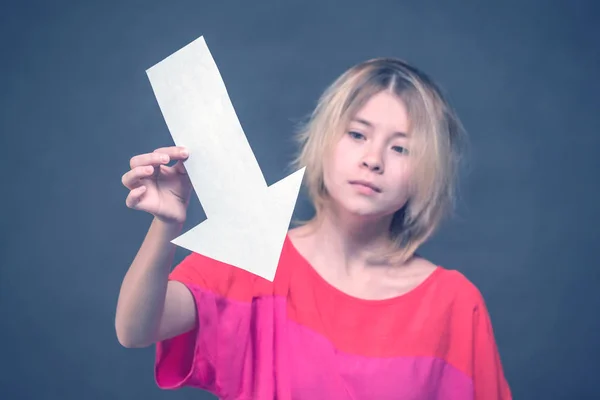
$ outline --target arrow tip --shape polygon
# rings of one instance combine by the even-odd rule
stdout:
[[[305,172],[305,168],[302,168],[265,189],[258,189],[260,193],[249,194],[248,199],[258,199],[254,201],[240,199],[235,209],[225,210],[213,216],[171,241],[176,245],[233,266],[249,271],[270,281],[274,279],[280,256]]]

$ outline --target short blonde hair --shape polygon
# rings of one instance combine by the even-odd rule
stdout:
[[[416,157],[411,194],[404,207],[396,212],[390,230],[391,246],[383,256],[387,262],[402,263],[412,257],[418,247],[432,235],[443,219],[451,213],[454,207],[458,168],[464,136],[464,131],[457,117],[435,83],[425,74],[402,60],[391,58],[378,58],[363,62],[347,70],[324,91],[309,119],[298,132],[296,138],[300,146],[299,153],[292,163],[293,168],[306,167],[304,182],[316,211],[315,220],[319,218],[328,198],[323,177],[323,159],[346,131],[353,116],[373,95],[386,90],[398,96],[405,103],[409,119],[411,144],[410,157]]]

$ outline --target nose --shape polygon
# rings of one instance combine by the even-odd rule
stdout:
[[[362,166],[367,168],[374,172],[381,173],[383,172],[383,163],[381,157],[376,154],[376,152],[370,152],[365,154],[361,162]]]

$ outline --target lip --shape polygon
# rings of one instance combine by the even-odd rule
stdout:
[[[381,192],[381,188],[368,181],[360,180],[355,180],[348,182],[353,185],[358,185],[366,187],[372,189],[374,192],[379,193]]]

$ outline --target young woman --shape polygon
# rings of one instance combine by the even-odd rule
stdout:
[[[143,347],[156,343],[155,377],[160,388],[197,387],[211,392],[222,399],[457,399],[496,400],[513,398],[503,372],[486,304],[477,288],[458,271],[446,269],[415,254],[420,245],[430,237],[441,221],[451,210],[462,134],[458,120],[436,86],[425,74],[399,60],[384,58],[366,61],[346,71],[325,91],[308,123],[299,134],[300,150],[294,166],[306,166],[305,182],[316,211],[313,219],[289,231],[273,283],[244,271],[193,252],[171,271],[175,247],[169,241],[180,234],[192,188],[182,163],[188,155],[183,148],[171,147],[132,157],[130,170],[123,177],[123,184],[131,190],[126,205],[155,215],[149,231],[124,279],[117,307],[116,328],[119,341],[126,347]],[[164,165],[178,159],[173,167]]]

